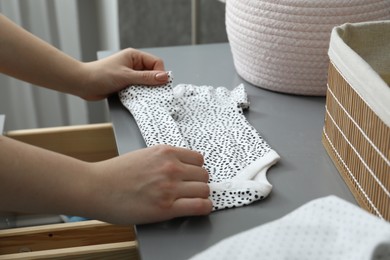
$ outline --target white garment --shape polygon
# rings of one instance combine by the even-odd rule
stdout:
[[[243,108],[247,108],[249,104],[245,90],[242,84],[231,91],[223,87],[214,88],[210,86],[196,86],[188,84],[181,84],[172,89],[172,77],[169,83],[161,87],[139,86],[131,86],[123,90],[119,94],[120,99],[125,107],[132,113],[148,146],[159,144],[167,144],[191,149],[199,152],[204,156],[205,162],[204,166],[209,174],[209,183],[211,191],[210,198],[213,202],[214,210],[241,206],[265,198],[270,192],[273,186],[266,180],[266,170],[279,159],[278,154],[272,150],[256,130],[247,121],[242,113]]]
[[[243,259],[248,260],[268,259],[277,260],[287,259],[294,260],[390,260],[390,223],[384,221],[354,205],[334,196],[330,196],[311,201],[278,220],[260,226],[238,234],[223,240],[191,258],[191,260]]]

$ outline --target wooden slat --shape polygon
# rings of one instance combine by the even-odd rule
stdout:
[[[76,126],[56,127],[25,130],[16,130],[7,132],[5,135],[16,140],[57,152],[83,160],[93,162],[108,159],[118,155],[115,139],[111,123],[104,123],[102,124],[96,124]]]
[[[17,253],[25,251],[30,251],[34,252],[44,250],[75,247],[82,246],[97,245],[102,244],[135,241],[135,235],[133,226],[118,226],[99,221],[91,220],[92,221],[87,221],[71,223],[67,223],[47,225],[31,227],[10,229],[6,230],[0,230],[0,255]]]
[[[134,241],[127,242],[113,243],[106,244],[86,246],[78,247],[66,248],[50,250],[46,250],[35,252],[30,252],[20,253],[16,254],[0,255],[0,260],[4,260],[41,259],[52,259],[61,260],[72,259],[79,260],[105,259],[109,260],[120,259],[125,259],[134,260],[139,259],[139,256],[137,248],[137,243]]]

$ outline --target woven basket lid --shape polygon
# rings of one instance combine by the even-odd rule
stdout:
[[[302,0],[226,0],[226,29],[236,69],[239,75],[249,82],[260,87],[280,92],[307,95],[326,95],[327,73],[329,60],[327,53],[331,31],[334,26],[349,22],[357,22],[390,19],[390,0],[330,0],[324,1]]]

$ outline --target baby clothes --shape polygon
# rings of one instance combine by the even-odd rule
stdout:
[[[242,84],[231,91],[223,87],[214,88],[210,86],[197,86],[189,84],[180,84],[172,88],[172,75],[169,73],[170,81],[165,85],[157,87],[134,85],[122,90],[119,94],[120,99],[123,104],[133,115],[148,146],[159,144],[166,144],[190,149],[200,152],[204,157],[204,167],[209,173],[210,198],[213,203],[213,210],[242,206],[264,198],[270,193],[272,186],[266,179],[266,170],[279,160],[279,155],[274,151],[270,147],[259,134],[247,121],[242,113],[243,109],[248,108],[249,104],[245,90]]]
[[[381,260],[390,259],[390,223],[386,222],[358,207],[333,195],[311,201],[283,217],[279,219],[229,237],[217,243],[204,251],[189,259],[194,260],[244,259],[248,260],[267,259],[280,260],[284,259],[309,260],[351,259],[356,260]]]

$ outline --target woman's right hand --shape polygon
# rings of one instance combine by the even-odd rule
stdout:
[[[91,201],[88,205],[90,211],[100,219],[108,222],[120,224],[134,224],[147,223],[167,220],[175,217],[195,215],[205,215],[210,213],[213,205],[209,199],[208,174],[203,167],[203,156],[197,152],[186,149],[164,145],[158,145],[139,150],[105,161],[94,163],[93,166],[97,173],[94,180],[95,194],[91,194]]]

